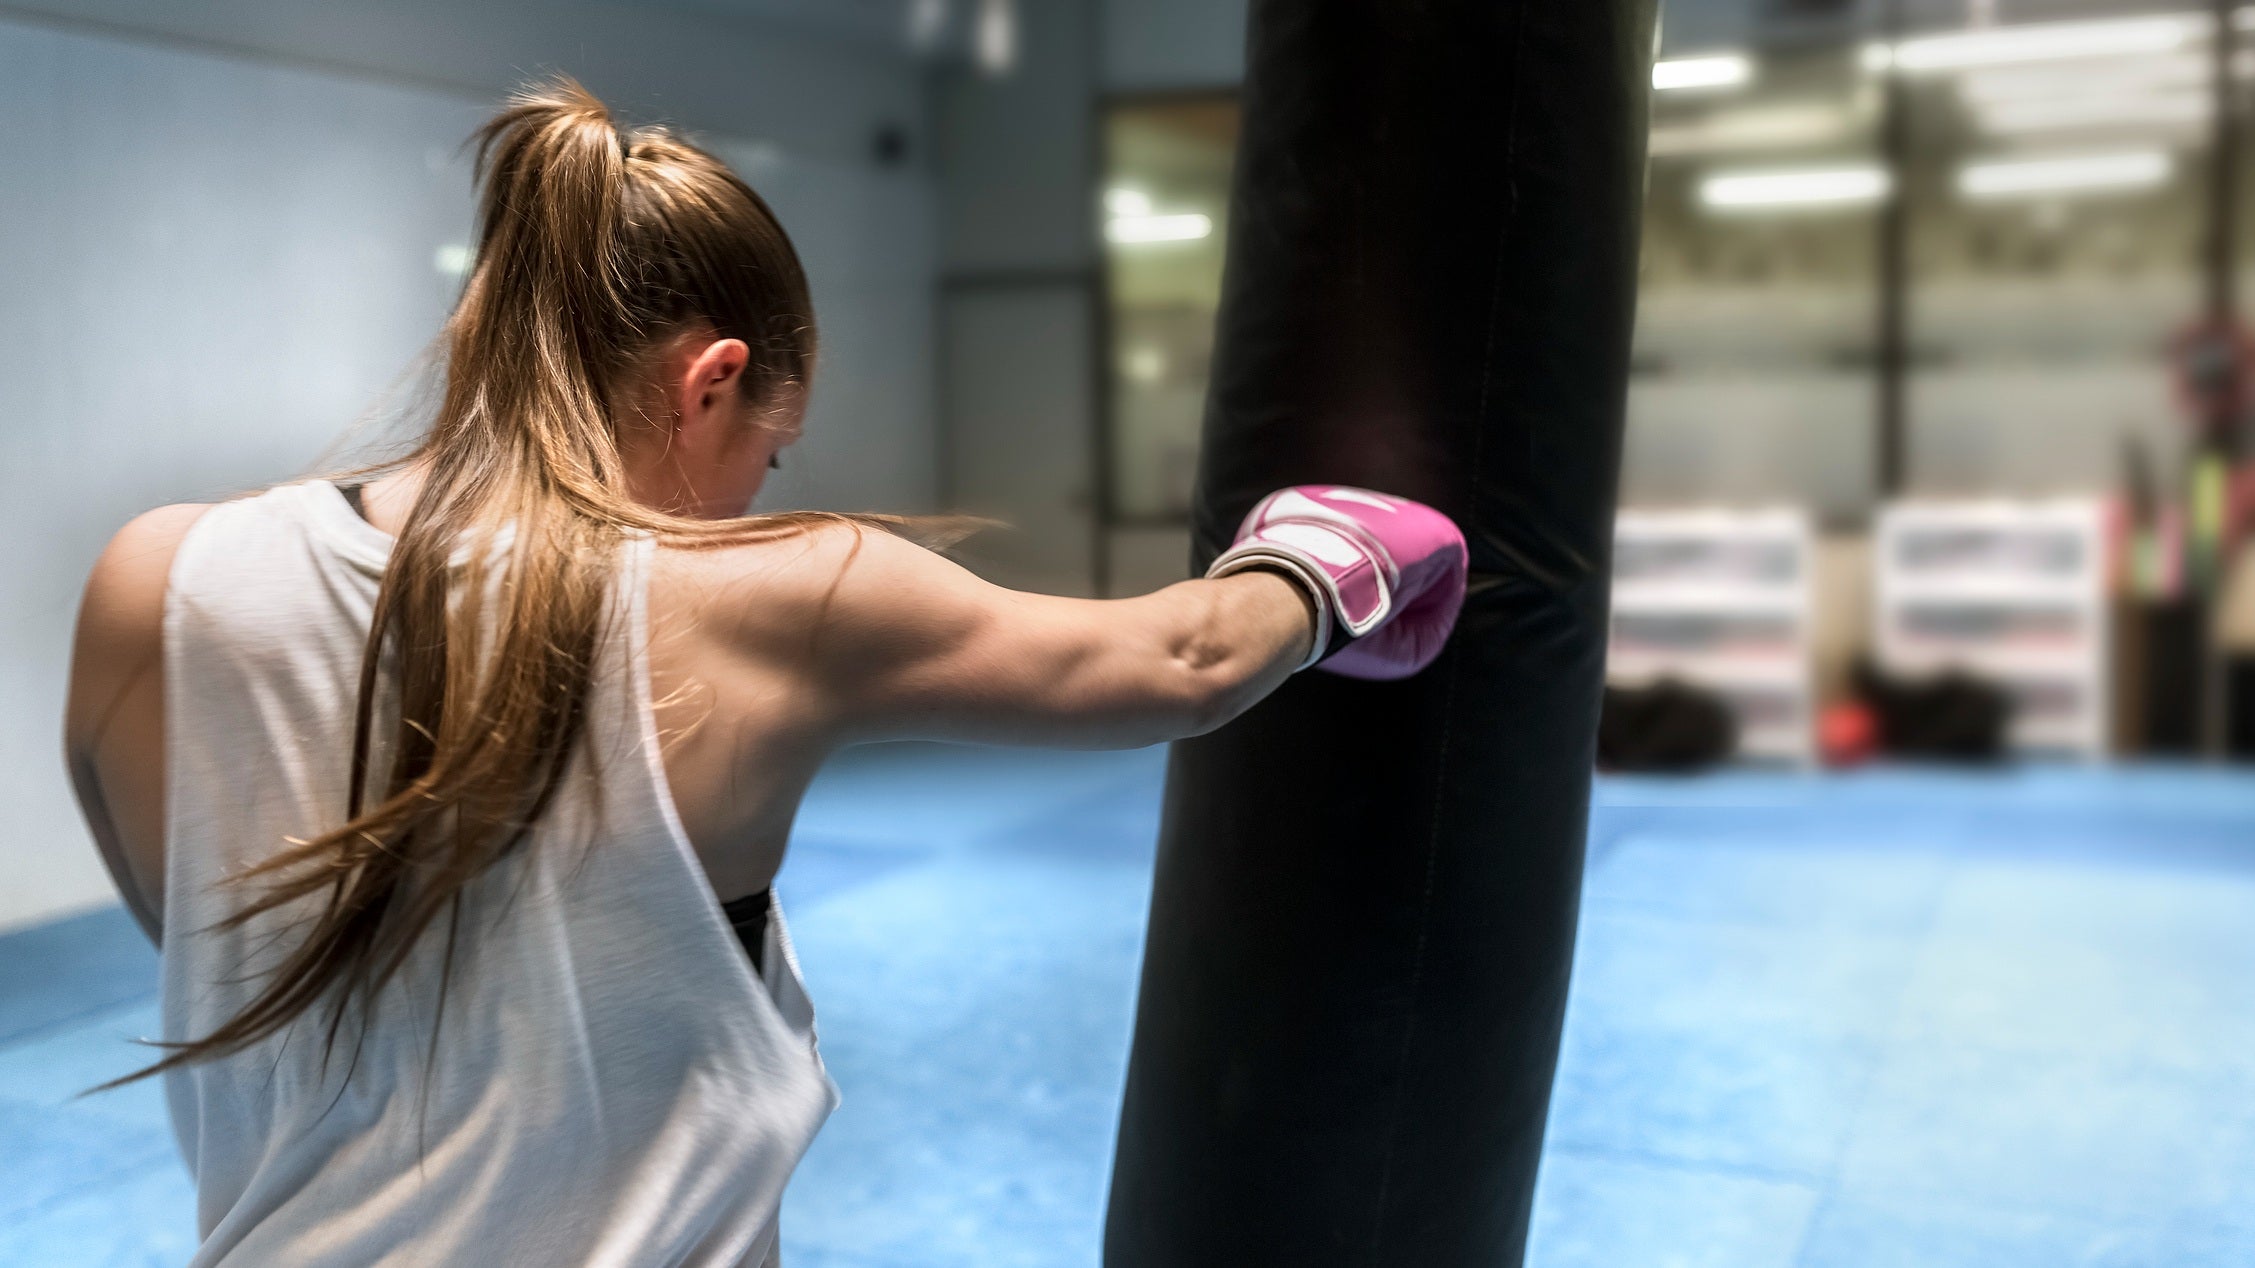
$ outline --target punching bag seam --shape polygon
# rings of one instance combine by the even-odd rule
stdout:
[[[1369,1263],[1379,1268],[1386,1241],[1388,1203],[1408,1090],[1409,1066],[1418,1031],[1441,835],[1441,827],[1462,654],[1460,649],[1447,654],[1447,678],[1442,694],[1440,738],[1436,749],[1416,940],[1411,959],[1407,1014],[1396,1065],[1393,1099],[1374,1199]],[[1513,89],[1504,104],[1502,153],[1506,176],[1504,197],[1491,252],[1489,297],[1483,339],[1483,361],[1469,472],[1485,472],[1484,453],[1489,430],[1488,411],[1493,391],[1507,243],[1516,221],[1518,187],[1513,166],[1517,151],[1524,22],[1524,4],[1512,8],[1509,53],[1502,70]],[[1479,541],[1481,503],[1476,491],[1464,500],[1467,537]]]
[[[1448,657],[1447,682],[1443,692],[1442,725],[1436,755],[1420,902],[1417,938],[1413,949],[1408,993],[1409,1008],[1397,1062],[1393,1103],[1386,1139],[1386,1151],[1380,1166],[1372,1226],[1371,1263],[1376,1265],[1385,1243],[1386,1211],[1402,1118],[1401,1108],[1407,1093],[1407,1071],[1420,1020],[1419,994],[1423,981],[1430,927],[1430,913],[1439,852],[1441,809],[1446,797],[1448,756],[1453,737],[1454,705],[1461,655]]]

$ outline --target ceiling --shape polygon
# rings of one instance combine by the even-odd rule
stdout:
[[[940,37],[962,19],[956,11],[965,8],[971,0],[609,0],[620,7],[659,9],[761,24],[773,24],[903,56],[931,53],[943,42]],[[920,34],[915,28],[920,21],[926,29]]]

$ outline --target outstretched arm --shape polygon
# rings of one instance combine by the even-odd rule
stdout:
[[[1272,690],[1307,659],[1314,628],[1311,602],[1301,587],[1277,572],[1255,571],[1218,579],[1186,581],[1135,599],[1088,600],[1023,593],[995,586],[933,552],[878,530],[828,529],[788,566],[790,584],[748,587],[737,612],[769,614],[745,620],[744,637],[783,649],[798,663],[839,741],[925,739],[1098,748],[1136,747],[1201,733],[1223,724]],[[756,597],[780,588],[799,596],[780,610]]]
[[[1409,499],[1344,486],[1306,485],[1279,490],[1257,505],[1205,577],[1134,599],[1097,601],[1028,594],[993,586],[936,554],[876,529],[829,528],[815,532],[796,550],[755,549],[738,556],[724,601],[707,608],[728,625],[722,641],[786,672],[826,731],[840,741],[922,738],[1089,747],[1133,747],[1204,733],[1236,717],[1299,668],[1321,659],[1329,672],[1366,679],[1399,679],[1419,672],[1443,651],[1466,591],[1466,550],[1462,534],[1445,515]]]

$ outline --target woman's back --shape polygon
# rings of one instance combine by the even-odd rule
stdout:
[[[176,1128],[198,1183],[203,1263],[613,1263],[754,1264],[770,1251],[782,1185],[835,1100],[814,1048],[812,1015],[779,921],[772,923],[762,982],[736,943],[669,800],[648,688],[645,581],[653,549],[640,540],[625,548],[590,683],[585,736],[557,796],[522,843],[463,890],[458,922],[442,920],[378,997],[372,1025],[349,1013],[329,1044],[326,1008],[314,1009],[247,1049],[166,1072]],[[172,567],[164,624],[166,703],[165,1038],[179,1042],[209,1033],[249,1004],[304,911],[288,906],[227,929],[241,893],[221,882],[293,839],[331,828],[346,801],[359,664],[391,539],[358,517],[332,485],[313,481],[212,508],[183,539]]]

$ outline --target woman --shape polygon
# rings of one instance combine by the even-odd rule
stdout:
[[[796,255],[765,204],[717,161],[661,130],[617,130],[602,105],[567,80],[517,98],[480,133],[481,225],[476,261],[447,328],[447,387],[430,430],[407,460],[365,484],[313,480],[216,506],[167,506],[122,529],[89,579],[77,638],[66,742],[82,805],[123,895],[164,953],[165,1078],[176,1129],[199,1188],[200,1264],[758,1264],[773,1259],[783,1183],[834,1103],[785,929],[766,900],[800,796],[827,753],[855,741],[911,737],[1089,746],[1141,746],[1217,727],[1313,660],[1369,678],[1413,673],[1439,650],[1463,593],[1464,546],[1447,519],[1416,504],[1343,488],[1285,490],[1266,501],[1208,577],[1115,603],[1042,597],[992,588],[869,515],[741,515],[800,426],[815,357],[811,307]]]

